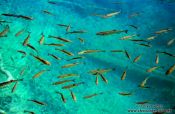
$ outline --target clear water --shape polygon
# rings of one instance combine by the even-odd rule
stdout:
[[[13,23],[1,23],[0,30],[4,30],[5,26],[9,24],[10,30],[5,37],[0,37],[0,45],[1,63],[0,82],[8,81],[8,78],[19,79],[24,78],[24,81],[18,83],[15,92],[11,93],[14,83],[0,89],[0,109],[8,114],[23,114],[25,110],[33,111],[37,114],[128,114],[129,109],[154,109],[154,105],[161,105],[161,109],[170,109],[175,106],[175,72],[167,76],[165,74],[166,70],[175,63],[175,58],[160,53],[160,61],[158,65],[155,64],[156,50],[164,51],[175,54],[175,43],[167,47],[167,42],[171,39],[175,38],[175,34],[174,29],[160,35],[155,39],[150,41],[152,46],[151,48],[141,46],[133,42],[126,40],[118,40],[123,36],[136,34],[140,35],[134,39],[145,39],[151,36],[154,36],[156,31],[170,27],[174,28],[175,24],[174,17],[175,7],[175,1],[171,0],[90,0],[54,0],[55,4],[49,4],[47,0],[0,0],[0,14],[7,13],[29,16],[33,17],[33,20],[28,20],[12,17],[0,16],[0,20],[4,20]],[[76,57],[81,50],[94,49],[104,50],[107,52],[102,52],[83,55],[86,58],[77,60],[67,61],[72,58],[57,50],[52,46],[40,45],[38,42],[41,37],[42,32],[45,37],[44,43],[60,43],[66,45],[58,48],[67,50],[73,53]],[[64,90],[60,87],[74,83],[73,81],[62,85],[53,86],[52,83],[60,80],[57,76],[68,73],[76,73],[80,75],[80,78],[74,77],[69,79],[75,79],[76,83],[85,82],[85,83],[76,87],[71,89],[75,94],[77,98],[76,103],[72,99],[69,90]],[[108,84],[104,83],[99,77],[99,84],[95,85],[95,76],[88,73],[92,69],[116,68],[114,70],[103,75],[108,79]],[[44,65],[29,54],[38,55],[35,51],[26,46],[21,45],[27,36],[31,31],[31,36],[29,43],[37,49],[39,56],[51,62],[50,66]],[[128,30],[128,33],[115,34],[107,36],[99,36],[95,33],[112,29],[121,30]],[[65,28],[57,26],[56,24],[64,24],[73,26],[69,31],[78,30],[85,30],[88,32],[81,34],[66,34]],[[91,14],[106,14],[116,11],[122,11],[119,15],[105,19]],[[66,43],[54,39],[48,38],[48,35],[59,36],[69,39],[73,43]],[[109,51],[117,49],[127,50],[131,57],[130,61],[123,53],[113,53]],[[151,88],[148,89],[142,89],[137,86],[147,77],[150,77],[146,84]],[[71,68],[62,69],[61,66],[79,61],[81,64]],[[44,73],[36,79],[31,79],[38,71],[49,69],[50,71]],[[41,106],[35,103],[27,101],[29,99],[34,99],[46,103],[46,106]],[[151,73],[147,73],[146,70],[154,66],[163,66],[163,67]],[[87,99],[83,99],[84,96],[102,92],[103,94]],[[62,102],[60,95],[55,93],[56,90],[63,94],[67,101],[66,104]],[[151,102],[142,106],[138,106],[136,102],[148,100]],[[120,92],[133,92],[132,96],[124,96],[117,94]],[[142,53],[142,58],[136,63],[132,62],[134,58]],[[121,75],[127,67],[127,75],[125,80],[121,80]],[[56,60],[47,54],[49,53],[53,54],[61,58],[61,60]],[[22,29],[26,31],[18,37],[15,37],[15,34]],[[16,50],[22,50],[28,54],[24,57]],[[54,15],[49,15],[42,12],[42,10],[47,10]],[[127,17],[137,12],[140,14],[130,18]],[[127,25],[134,25],[138,27],[137,30]],[[85,39],[83,44],[78,39],[79,37]],[[20,73],[25,67],[26,69],[22,77]],[[113,4],[113,2],[124,2],[120,4]],[[150,112],[142,114],[152,114]],[[146,106],[151,106],[147,108]]]

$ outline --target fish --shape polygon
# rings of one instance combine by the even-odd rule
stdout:
[[[124,96],[130,96],[134,93],[130,92],[120,92],[117,94]]]
[[[130,61],[131,57],[126,49],[124,52],[126,56]]]
[[[120,14],[122,12],[120,11],[115,11],[117,12],[112,12],[107,14],[101,17],[106,18],[107,18],[115,16]]]
[[[85,57],[81,56],[77,56],[79,57],[74,57],[70,59],[66,60],[68,61],[80,59],[83,59]]]
[[[138,55],[133,61],[135,63],[139,61],[141,59],[142,55]]]
[[[77,30],[75,31],[68,32],[65,34],[80,34],[87,33],[87,31],[85,30]]]
[[[44,39],[44,35],[45,34],[41,33],[41,37],[39,41],[39,44],[42,45],[43,44],[45,37]]]
[[[112,2],[112,4],[126,4],[126,2]]]
[[[27,46],[28,47],[35,51],[37,54],[38,52],[38,51],[35,47],[28,43]]]
[[[99,82],[98,80],[98,76],[96,76],[96,79],[95,82],[97,86]]]
[[[105,83],[108,83],[108,80],[101,74],[99,74],[102,79]]]
[[[149,100],[145,100],[145,101],[136,102],[136,104],[140,104],[141,105],[146,104],[150,102]]]
[[[52,36],[50,35],[47,37],[52,38],[65,42],[72,42],[72,41],[65,38],[57,37],[59,36]]]
[[[90,15],[100,17],[102,18],[105,18],[105,15],[101,14],[95,14],[97,13],[93,14]]]
[[[59,44],[53,43],[45,44],[47,43],[43,44],[49,46],[53,46],[60,47],[65,45],[63,44]]]
[[[56,85],[63,84],[69,82],[75,82],[75,80],[63,80],[61,81],[60,81],[52,83],[52,85]]]
[[[175,57],[175,54],[172,54],[168,52],[162,51],[156,51],[156,53],[160,53],[165,54],[172,57]]]
[[[70,25],[61,24],[57,24],[57,26],[66,27],[66,28],[70,26]]]
[[[22,29],[18,31],[15,35],[17,37],[21,35],[23,32],[24,34],[25,29]]]
[[[143,42],[150,43],[148,41],[141,39],[132,39],[129,41],[138,42]]]
[[[30,36],[31,33],[29,31],[28,35],[23,42],[23,46],[27,46],[28,42],[29,42]]]
[[[111,50],[111,52],[125,52],[122,50]]]
[[[66,99],[62,93],[61,92],[57,92],[56,90],[56,93],[60,95],[63,102],[66,103]]]
[[[168,75],[170,75],[175,69],[175,64],[173,65],[167,70],[165,74]]]
[[[0,33],[0,37],[5,37],[9,31],[10,29],[9,25],[6,25],[4,29],[4,31],[3,29]]]
[[[67,51],[63,49],[59,49],[57,48],[54,50],[58,50],[64,53],[69,56],[73,56],[75,55],[71,52]]]
[[[27,20],[33,20],[33,17],[21,15],[20,15],[17,17]]]
[[[49,4],[57,4],[57,2],[53,1],[48,1]]]
[[[93,16],[97,16],[103,18],[108,18],[119,15],[121,12],[122,11],[115,11],[117,12],[113,12],[105,14],[92,14]]]
[[[66,29],[67,34],[69,32],[71,28],[74,28],[70,26],[72,25],[68,24],[70,25],[60,24],[56,24],[59,26],[67,28]]]
[[[48,56],[50,56],[57,60],[61,60],[62,59],[52,54],[48,53]]]
[[[21,77],[24,73],[27,67],[25,67],[21,70],[20,75]]]
[[[44,73],[47,71],[51,71],[49,70],[42,70],[40,71],[33,76],[32,79],[38,78],[39,77]]]
[[[66,32],[69,32],[71,28],[71,26],[69,24],[66,28]]]
[[[142,44],[137,44],[145,47],[151,47],[153,46],[149,44],[145,44],[141,43]]]
[[[104,36],[109,35],[115,34],[119,34],[123,32],[128,33],[128,30],[117,30],[113,29],[115,30],[104,31],[95,33],[97,34],[96,35]]]
[[[28,99],[27,101],[30,101],[40,105],[46,105],[46,103],[36,100],[32,99]]]
[[[138,29],[138,27],[134,25],[127,25],[135,29]]]
[[[82,38],[78,38],[79,41],[83,44],[84,43],[84,39]]]
[[[71,96],[72,98],[76,103],[77,99],[74,93],[70,90]]]
[[[138,12],[136,12],[131,14],[127,17],[130,18],[131,18],[139,16],[141,14]]]
[[[105,52],[105,50],[85,50],[78,52],[78,55],[88,54],[92,53],[101,52]]]
[[[152,67],[146,70],[146,72],[150,73],[154,71],[159,68],[161,68],[161,66],[155,66],[153,67]]]
[[[150,36],[152,37],[148,37],[147,40],[153,40],[158,37],[156,36]]]
[[[38,56],[36,56],[32,54],[30,55],[32,56],[37,60],[46,65],[51,65],[51,63],[49,61],[45,60],[42,58]]]
[[[82,97],[85,99],[93,98],[93,97],[103,94],[101,91],[100,93],[96,93],[89,95]]]
[[[156,56],[155,63],[158,64],[159,62],[159,55],[157,53]]]
[[[170,39],[167,43],[167,47],[168,46],[172,45],[175,41],[175,37],[174,39]]]
[[[80,85],[85,83],[83,82],[79,82],[81,83],[76,83],[68,85],[62,87],[62,89],[68,89],[79,86]]]
[[[127,70],[125,70],[122,75],[121,78],[121,80],[125,80],[127,72],[125,71]]]
[[[1,14],[1,15],[9,17],[17,17],[18,19],[18,15],[6,13],[5,13]]]
[[[26,110],[24,110],[24,113],[35,114],[35,112]]]
[[[77,65],[81,63],[76,62],[74,63],[67,64],[62,66],[61,68],[69,68]]]
[[[10,80],[5,82],[1,82],[0,85],[0,87],[3,87],[15,82],[22,81],[24,80],[22,79],[18,79],[16,80]]]
[[[154,112],[151,114],[167,114],[164,112]]]
[[[89,73],[93,75],[103,74],[109,72],[113,70],[116,70],[111,68],[110,68],[108,69],[100,69],[92,70],[87,73]]]
[[[15,82],[15,83],[11,91],[13,93],[16,89],[18,82]]]
[[[52,13],[47,10],[42,10],[42,12],[46,14],[53,15]]]
[[[166,33],[173,30],[172,28],[165,28],[167,29],[163,29],[155,32],[155,34],[161,34]]]
[[[150,78],[148,77],[147,77],[140,83],[139,87],[144,88],[148,88],[144,85],[146,84],[148,79]]]
[[[119,39],[122,40],[126,40],[131,39],[136,36],[139,36],[136,34],[132,34],[134,35],[125,36]]]
[[[7,13],[4,13],[0,15],[11,17],[21,18],[27,20],[33,20],[33,18],[29,16],[21,15],[11,14]]]
[[[6,21],[4,20],[0,20],[0,24],[5,23],[11,23],[13,22]]]
[[[60,78],[64,78],[75,77],[76,76],[77,77],[78,76],[79,78],[79,74],[70,73],[72,74],[68,73],[70,74],[64,74],[57,77]]]
[[[26,56],[26,52],[21,50],[18,50],[16,51],[24,55],[23,56],[24,58]]]

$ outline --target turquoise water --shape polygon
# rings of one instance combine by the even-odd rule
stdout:
[[[0,38],[0,83],[17,79],[23,79],[23,81],[19,81],[14,92],[11,92],[15,82],[0,88],[0,113],[13,114],[23,114],[25,110],[31,111],[37,114],[129,114],[128,109],[155,109],[155,106],[161,106],[157,109],[169,109],[173,114],[175,103],[175,71],[168,75],[164,74],[171,66],[175,64],[175,57],[164,54],[157,53],[157,51],[162,51],[175,54],[175,41],[170,45],[166,44],[171,40],[175,38],[174,28],[175,24],[174,17],[175,7],[175,1],[171,0],[85,0],[54,0],[54,5],[45,0],[0,0],[0,14],[11,14],[28,16],[33,18],[33,20],[27,20],[23,18],[0,15],[1,24],[0,29],[1,33],[5,29],[7,24],[10,28],[8,32]],[[103,74],[108,81],[107,85],[98,74],[99,85],[95,85],[96,75],[89,74],[89,71],[97,69],[112,69],[108,72]],[[111,30],[128,30],[128,33],[113,34],[105,36],[96,35],[96,33]],[[57,26],[57,24],[71,25],[70,31],[82,30],[87,32],[74,34],[66,33],[66,27]],[[37,49],[38,53],[27,46],[22,44],[30,32],[30,40],[27,42]],[[79,74],[79,77],[72,77],[59,80],[58,76],[70,73]],[[34,58],[31,54],[38,56],[50,62],[52,65],[46,65]],[[79,52],[85,50],[101,50],[105,51],[81,55],[78,55]],[[71,40],[71,42],[65,42],[48,37],[49,35],[62,37]],[[85,82],[69,90],[62,89],[62,87],[71,84]],[[153,47],[146,47],[137,44],[148,44],[145,42],[133,42],[132,39],[140,39],[148,42]],[[93,14],[105,15],[112,12],[120,12],[120,14],[105,18]],[[147,77],[149,77],[146,84],[149,88],[141,88],[137,86]],[[132,58],[129,61],[124,52],[111,52],[111,50],[126,50]],[[52,83],[63,80],[74,80],[74,81],[54,86]],[[74,63],[80,63],[74,67],[66,68],[62,68],[63,65]],[[55,48],[67,50],[75,55],[69,56]],[[32,79],[33,76],[43,70],[50,70],[45,72],[37,78]],[[161,66],[151,73],[145,71],[154,66]],[[120,38],[129,35],[137,35],[131,39],[120,40]],[[50,43],[63,44],[65,45],[60,47],[44,45]],[[27,101],[33,99],[47,104],[45,106],[29,101]],[[70,90],[75,94],[78,101],[74,102],[70,94]],[[103,93],[88,99],[82,97],[102,92]],[[154,33],[163,29],[168,30],[167,28],[173,29],[161,34]],[[121,92],[131,92],[131,96],[123,96],[119,94]],[[63,102],[60,95],[55,92],[61,92],[66,99],[66,103]],[[82,56],[85,58],[66,61],[76,56]],[[127,71],[125,80],[121,80],[122,72]],[[44,33],[44,43],[40,46],[39,41]],[[50,53],[62,59],[57,60],[47,54]],[[133,60],[141,54],[140,60],[133,64]],[[155,64],[156,54],[159,54],[159,63]],[[22,29],[25,30],[17,37],[14,35]],[[138,105],[137,102],[150,101],[143,105]],[[24,51],[27,55],[24,57],[18,50]],[[152,36],[158,36],[153,40],[146,39]],[[137,112],[137,114],[151,114],[152,112],[145,113],[141,112]],[[51,15],[43,12],[43,10],[49,11]],[[78,38],[82,38],[84,41],[82,44]],[[127,25],[135,25],[137,29]],[[112,2],[122,2],[117,5]],[[24,69],[22,77],[20,74]],[[135,114],[136,112],[131,113]]]

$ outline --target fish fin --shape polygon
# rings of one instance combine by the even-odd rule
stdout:
[[[22,77],[21,79],[17,79],[17,81],[23,81],[24,79]]]

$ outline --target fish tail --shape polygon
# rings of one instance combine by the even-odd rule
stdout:
[[[53,36],[49,35],[48,34],[48,38],[51,38]]]
[[[128,32],[128,30],[125,30],[126,35]]]
[[[22,79],[17,79],[17,81],[23,81],[23,77]]]
[[[55,91],[56,93],[61,95],[61,92],[57,91]]]
[[[42,31],[41,35],[44,36],[44,33]]]

